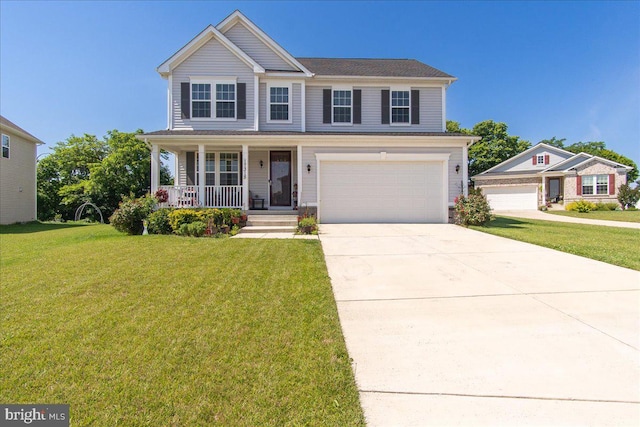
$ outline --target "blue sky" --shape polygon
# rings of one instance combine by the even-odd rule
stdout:
[[[608,147],[640,163],[640,2],[318,2],[103,2],[21,1],[1,0],[0,5],[0,113],[48,143],[39,152],[73,134],[91,133],[102,137],[108,129],[153,131],[166,128],[166,83],[154,69],[209,24],[216,24],[237,8],[295,56],[415,58],[459,78],[448,91],[447,117],[469,127],[487,118],[508,123],[510,132],[534,143],[549,137],[567,138],[567,142],[604,140]]]

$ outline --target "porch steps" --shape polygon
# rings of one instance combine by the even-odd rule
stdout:
[[[249,214],[247,218],[246,226],[241,229],[239,233],[294,233],[297,226],[297,214],[291,214],[281,215],[273,214],[269,215],[253,214]]]

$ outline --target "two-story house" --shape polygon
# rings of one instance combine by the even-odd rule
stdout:
[[[152,147],[152,192],[159,188],[159,152],[165,150],[174,153],[176,160],[175,186],[167,186],[170,206],[235,207],[245,209],[293,209],[297,206],[316,212],[320,222],[447,222],[456,195],[467,192],[467,149],[478,137],[446,132],[446,94],[455,77],[413,59],[374,59],[296,58],[290,54],[237,10],[216,26],[209,26],[156,69],[167,82],[167,129],[139,135]]]

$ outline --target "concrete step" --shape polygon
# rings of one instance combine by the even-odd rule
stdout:
[[[278,226],[297,227],[297,216],[293,215],[271,215],[267,216],[255,215],[248,215],[247,220],[247,226]]]
[[[249,226],[249,225],[240,229],[239,233],[293,233],[297,230],[295,226],[278,226],[274,225],[270,226]]]

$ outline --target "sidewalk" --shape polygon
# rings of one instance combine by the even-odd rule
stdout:
[[[626,228],[631,228],[640,229],[640,223],[613,221],[590,219],[576,218],[551,214],[536,210],[520,210],[518,211],[503,211],[495,212],[493,213],[502,216],[549,221],[575,223],[596,225]]]

